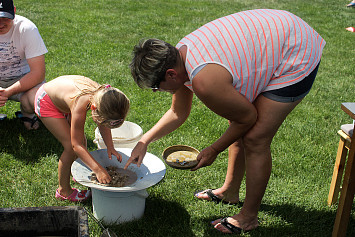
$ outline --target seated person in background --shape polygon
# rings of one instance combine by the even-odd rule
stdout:
[[[35,24],[26,18],[15,14],[16,10],[12,0],[0,0],[0,107],[4,106],[8,100],[12,100],[20,102],[21,112],[17,112],[16,116],[20,117],[27,129],[36,129],[40,126],[34,113],[33,101],[29,98],[33,98],[39,86],[45,82],[45,59],[44,54],[48,52],[44,43]]]

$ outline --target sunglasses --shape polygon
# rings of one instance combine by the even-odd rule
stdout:
[[[161,83],[163,79],[158,79],[155,84],[153,84],[150,88],[150,89],[155,90],[159,90],[160,86],[160,82]]]
[[[164,65],[162,70],[158,73],[158,78],[156,82],[149,88],[153,90],[154,91],[159,90],[160,88],[160,84],[164,79],[165,81],[165,77],[166,71],[167,71],[169,67],[166,66],[168,65]]]

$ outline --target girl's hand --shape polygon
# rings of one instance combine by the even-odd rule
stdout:
[[[132,151],[131,156],[128,160],[124,168],[126,170],[131,163],[137,164],[137,165],[139,168],[147,151],[147,146],[145,143],[139,142],[137,144]]]
[[[214,149],[210,146],[201,151],[197,157],[197,160],[200,162],[195,167],[190,170],[193,171],[194,171],[200,168],[205,167],[210,165],[214,162],[217,157],[217,156],[219,153]]]
[[[95,172],[97,179],[99,183],[104,183],[102,184],[110,183],[112,179],[110,175],[108,173],[106,169],[102,168],[100,168],[98,172]]]
[[[116,156],[117,160],[120,162],[122,162],[122,158],[121,154],[120,154],[113,148],[110,149],[108,148],[107,147],[107,151],[109,159],[112,159],[112,155]]]

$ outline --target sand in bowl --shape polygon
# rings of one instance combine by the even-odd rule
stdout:
[[[103,184],[98,182],[96,175],[93,171],[91,174],[91,178],[90,179],[93,183],[105,186],[114,187],[123,187],[128,186],[132,184],[137,180],[137,176],[135,172],[121,168],[120,168],[113,166],[107,166],[106,169],[108,173],[111,177],[112,179],[110,183]]]
[[[188,162],[195,161],[197,159],[197,155],[199,155],[195,153],[190,151],[176,151],[172,153],[167,157],[166,161],[171,162],[181,163],[182,162]]]

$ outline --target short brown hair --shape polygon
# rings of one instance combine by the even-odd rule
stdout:
[[[133,56],[132,60],[130,64],[131,73],[137,85],[142,88],[150,88],[158,82],[156,81],[162,81],[164,78],[167,70],[174,67],[177,63],[179,53],[177,49],[168,43],[158,39],[142,39],[134,48],[133,52]]]

